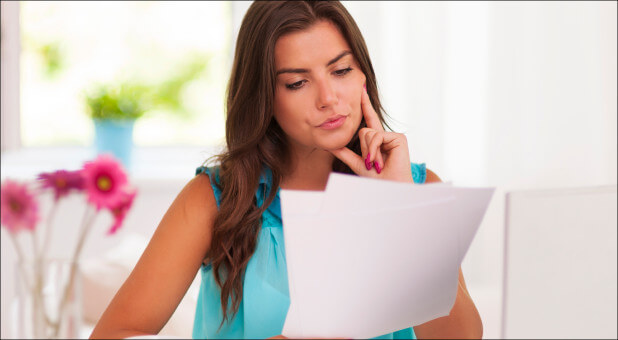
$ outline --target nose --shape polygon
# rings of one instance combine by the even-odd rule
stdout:
[[[317,82],[317,105],[318,109],[322,110],[333,106],[338,103],[338,97],[332,82],[328,79],[326,79]]]

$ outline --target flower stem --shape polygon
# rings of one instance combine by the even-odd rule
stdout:
[[[45,266],[43,265],[43,261],[48,250],[52,232],[52,222],[57,210],[59,200],[55,199],[46,221],[45,228],[41,229],[41,236],[43,239],[43,245],[40,251],[36,242],[32,242],[35,249],[35,254],[36,258],[35,263],[35,272],[37,276],[37,286],[36,290],[41,296],[39,297],[42,309],[44,307],[42,294],[43,286],[43,279],[45,275]],[[47,325],[54,329],[56,324],[50,319],[50,317],[45,309],[41,312],[43,312],[44,319]]]
[[[49,218],[46,228],[37,228],[30,233],[34,257],[32,265],[34,282],[31,290],[33,299],[34,307],[33,311],[34,315],[33,323],[34,329],[33,335],[37,337],[45,336],[46,325],[51,327],[51,321],[48,317],[43,295],[44,284],[43,280],[44,276],[43,255],[44,253],[40,245],[40,240],[45,234],[50,235]],[[27,265],[24,262],[23,265]]]
[[[13,233],[9,233],[11,239],[18,255],[18,265],[19,270],[27,289],[30,291],[33,299],[34,306],[33,313],[33,320],[34,337],[41,337],[41,313],[44,317],[44,320],[49,323],[49,320],[45,312],[43,303],[41,282],[38,265],[35,260],[34,276],[32,279],[36,282],[30,282],[30,277],[23,267],[27,264],[19,243]],[[35,236],[31,234],[33,240]]]
[[[29,290],[33,290],[33,285],[30,283],[29,278],[23,268],[23,264],[25,264],[24,259],[23,253],[20,246],[16,239],[14,234],[9,232],[10,238],[12,240],[14,247],[16,250],[18,257],[18,263],[19,263],[18,267],[24,279],[25,283]]]
[[[52,231],[51,225],[54,217],[57,210],[59,200],[54,200],[54,203],[51,209],[46,222],[46,227],[45,231],[43,247],[40,254],[41,258],[46,254],[49,247]]]
[[[51,338],[57,338],[61,322],[61,318],[67,305],[69,299],[69,295],[73,289],[74,282],[77,268],[78,268],[78,259],[84,244],[87,235],[90,230],[98,211],[96,211],[91,216],[87,216],[90,210],[87,206],[82,223],[82,227],[78,243],[72,258],[69,276],[69,281],[65,288],[59,307],[58,314],[58,319],[54,325],[54,330]]]
[[[41,323],[40,316],[42,316],[44,321],[46,325],[51,326],[52,322],[47,313],[45,306],[43,294],[44,285],[45,267],[43,264],[43,254],[37,250],[39,249],[34,232],[31,238],[35,252],[35,257],[33,265],[34,273],[34,277],[35,283],[32,291],[34,299],[35,307],[35,313],[38,313],[35,319],[35,323]],[[39,328],[40,331],[40,326],[34,326]]]
[[[87,222],[85,218],[84,219],[84,223],[82,227],[80,238],[74,253],[73,258],[74,262],[76,262],[81,253],[86,237],[91,229],[92,224],[98,212],[99,211],[95,211]]]

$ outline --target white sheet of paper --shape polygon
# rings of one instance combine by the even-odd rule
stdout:
[[[281,190],[281,201],[289,285],[291,303],[282,333],[289,337],[339,337],[370,338],[416,325],[448,314],[454,302],[457,286],[458,268],[488,205],[493,189],[477,189],[455,188],[447,184],[418,185],[377,180],[332,173],[325,192]]]
[[[321,204],[323,213],[343,209],[350,213],[369,210],[374,211],[381,208],[395,209],[413,204],[429,204],[433,201],[444,199],[447,195],[456,198],[456,206],[449,212],[453,220],[459,220],[461,224],[456,229],[460,239],[460,259],[463,259],[473,239],[477,229],[481,222],[494,191],[494,188],[476,188],[452,187],[452,182],[442,183],[435,183],[420,185],[366,178],[344,174],[332,173],[329,178],[325,194]],[[352,188],[362,188],[362,191],[371,192],[371,195],[351,195]],[[305,196],[305,202],[309,202],[311,198]]]

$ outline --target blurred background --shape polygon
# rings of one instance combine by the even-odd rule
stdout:
[[[397,2],[345,1],[346,6],[363,32],[376,72],[380,94],[394,130],[407,134],[412,162],[423,162],[444,180],[460,186],[493,186],[497,190],[462,267],[469,289],[483,318],[486,338],[501,337],[504,257],[505,193],[517,190],[558,189],[615,185],[617,181],[617,44],[616,2]],[[224,136],[224,97],[238,29],[250,2],[131,2],[2,2],[2,113],[1,118],[2,178],[33,180],[38,172],[79,168],[82,162],[95,156],[95,129],[89,97],[125,85],[149,94],[155,91],[159,102],[144,107],[133,128],[134,153],[129,175],[141,190],[124,228],[115,236],[104,237],[105,218],[96,222],[100,232],[86,245],[85,256],[98,269],[89,275],[118,276],[105,287],[84,286],[84,290],[98,288],[107,292],[98,304],[85,306],[86,325],[94,323],[144,247],[173,198],[193,174],[194,168],[223,146]],[[2,229],[2,339],[9,336],[14,251]],[[170,334],[190,335],[196,290],[188,293],[186,308],[180,308],[169,328]],[[80,218],[69,214],[57,216],[59,228],[68,228]],[[65,239],[58,239],[51,249],[62,256]],[[104,266],[110,263],[110,252],[116,254],[116,267]],[[81,204],[78,199],[65,204]]]

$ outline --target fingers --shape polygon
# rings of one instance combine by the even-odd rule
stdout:
[[[329,150],[333,155],[339,159],[344,163],[355,173],[360,176],[364,176],[367,172],[365,164],[361,157],[346,147],[341,148],[333,150]]]
[[[381,150],[381,146],[384,141],[384,136],[385,132],[381,132],[368,128],[364,128],[359,131],[359,136],[361,147],[361,157],[364,162],[366,170],[370,170],[374,167],[379,175],[384,165],[384,161]]]
[[[343,162],[357,175],[374,177],[381,174],[386,165],[386,157],[392,156],[393,150],[403,147],[403,151],[407,156],[407,144],[404,135],[391,132],[380,132],[367,128],[359,130],[359,136],[361,143],[362,154],[360,156],[353,151],[345,147],[333,150],[329,150],[332,154]],[[406,167],[409,167],[409,160],[406,160]]]
[[[362,130],[362,134],[359,133],[359,138],[361,138],[361,143],[365,143],[366,145],[362,155],[368,171],[373,167],[379,175],[385,167],[386,159],[386,155],[389,155],[394,148],[404,147],[407,153],[407,143],[404,135],[392,132],[381,132],[366,128]]]
[[[359,131],[359,139],[361,147],[361,156],[365,163],[365,166],[367,170],[371,170],[371,169],[373,165],[370,161],[368,156],[368,145],[366,137],[367,132],[372,130],[365,128],[364,128]]]
[[[384,132],[380,133],[375,131],[371,134],[367,133],[368,139],[368,151],[371,155],[371,161],[374,166],[377,173],[380,174],[383,168],[384,164],[383,155],[382,157],[381,147],[384,141]]]
[[[383,168],[385,163],[382,153],[382,146],[388,133],[386,132],[381,132],[368,128],[364,128],[359,131],[359,136],[361,147],[361,157],[364,162],[366,170],[370,170],[374,167],[378,174],[379,174]]]
[[[346,147],[329,151],[335,156],[347,165],[356,175],[374,177],[381,174],[386,166],[386,161],[389,160],[389,169],[393,166],[390,155],[394,157],[396,165],[395,169],[399,168],[400,163],[404,161],[408,154],[407,143],[405,136],[401,134],[368,128],[361,128],[358,134],[360,140],[361,154],[360,156]],[[409,167],[407,159],[405,168]],[[406,157],[402,157],[401,153],[405,153]]]
[[[382,151],[388,154],[392,150],[398,147],[403,147],[407,150],[408,149],[407,142],[407,138],[403,134],[392,132],[383,132],[383,143],[381,146]]]
[[[361,109],[363,113],[367,127],[374,129],[378,131],[384,131],[384,129],[377,114],[372,105],[366,89],[363,89],[361,96]]]

